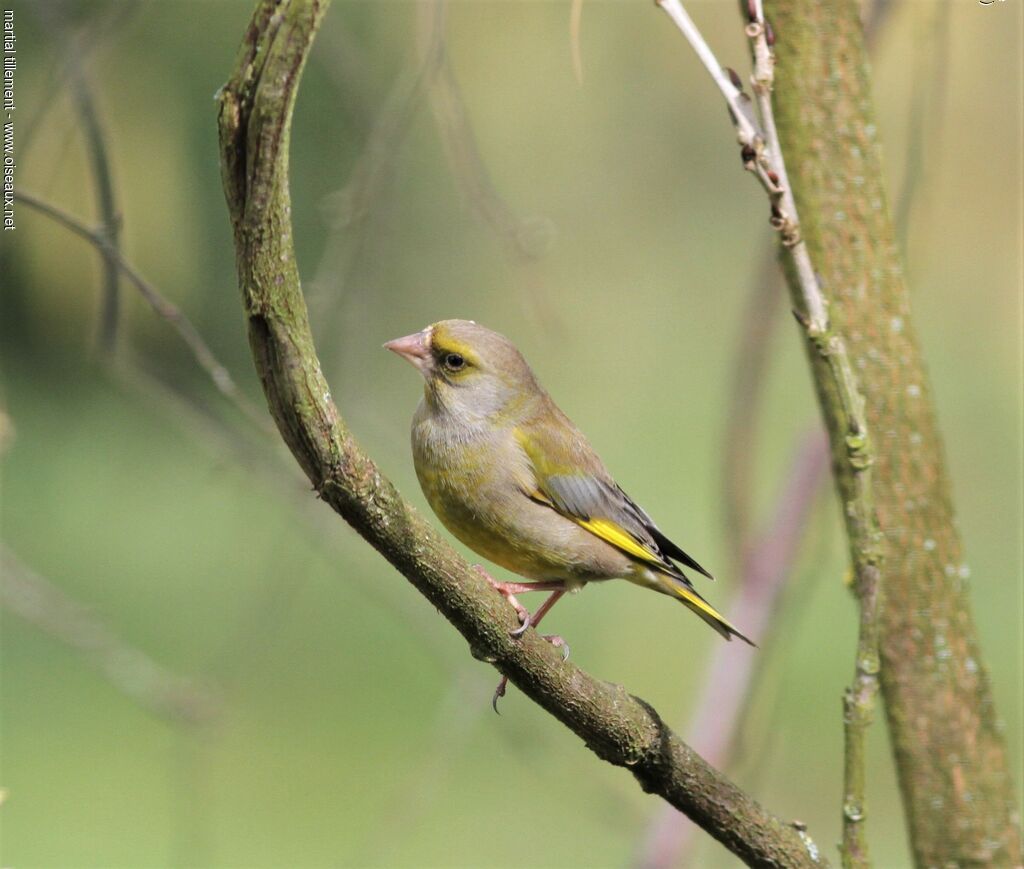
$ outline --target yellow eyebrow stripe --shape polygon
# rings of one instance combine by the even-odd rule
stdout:
[[[662,565],[661,560],[647,550],[629,534],[612,521],[600,518],[594,518],[585,520],[571,517],[582,527],[602,539],[629,555],[651,564]]]

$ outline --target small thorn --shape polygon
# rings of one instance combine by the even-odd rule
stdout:
[[[739,91],[743,92],[743,85],[742,80],[736,71],[730,67],[724,67],[725,70],[731,82]]]
[[[810,327],[810,319],[796,309],[791,309],[791,313],[798,323],[806,329]]]

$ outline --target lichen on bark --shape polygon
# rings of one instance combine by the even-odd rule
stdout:
[[[971,613],[965,562],[955,522],[947,472],[923,360],[912,328],[908,291],[889,214],[858,5],[854,0],[777,0],[766,9],[777,34],[776,115],[805,237],[829,302],[832,325],[852,355],[872,437],[872,502],[884,540],[884,589],[879,621],[880,680],[913,851],[919,866],[1018,865],[1021,859],[1019,822],[1005,746]],[[828,380],[825,361],[812,349],[811,358],[820,401],[834,447],[837,488],[844,512],[855,493],[855,472],[843,458],[844,422]]]

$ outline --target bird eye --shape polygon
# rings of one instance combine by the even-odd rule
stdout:
[[[455,371],[463,369],[466,364],[464,357],[460,354],[456,353],[449,353],[444,356],[443,363],[448,370]]]

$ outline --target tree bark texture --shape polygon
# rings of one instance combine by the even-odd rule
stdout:
[[[775,103],[778,126],[806,240],[830,306],[832,329],[848,348],[863,396],[871,442],[873,503],[883,538],[883,575],[880,632],[881,682],[913,852],[919,866],[1020,865],[1020,830],[1009,763],[971,613],[966,569],[955,521],[943,451],[920,350],[911,327],[909,299],[887,204],[858,4],[852,0],[778,0],[765,8],[776,34],[777,69]],[[848,431],[819,348],[811,347],[810,354],[821,405],[832,440],[837,489],[845,515],[855,492],[854,471],[846,460]]]
[[[355,442],[334,405],[315,351],[292,244],[288,179],[288,142],[292,110],[303,65],[327,4],[326,0],[260,0],[245,36],[231,77],[220,93],[219,121],[223,183],[234,232],[238,276],[253,357],[272,414],[282,436],[318,494],[390,562],[461,632],[475,657],[494,665],[526,694],[579,735],[600,758],[630,769],[644,790],[659,795],[685,813],[749,865],[768,867],[813,867],[827,864],[801,825],[788,823],[769,813],[710,766],[671,731],[650,706],[619,687],[594,679],[575,666],[532,630],[517,641],[508,632],[519,624],[511,607],[406,502]]]

